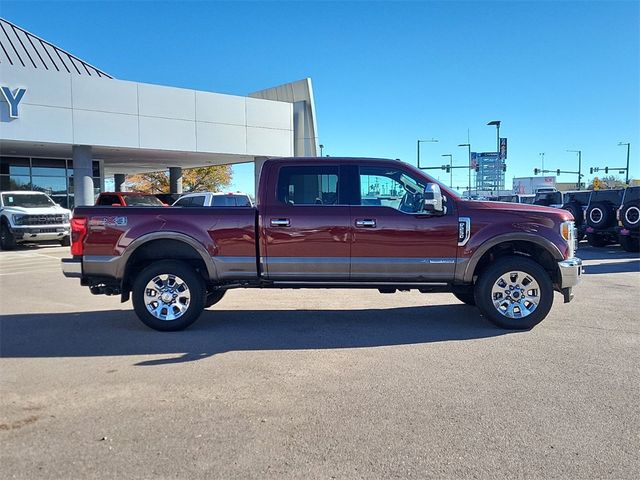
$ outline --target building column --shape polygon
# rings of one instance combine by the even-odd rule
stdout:
[[[92,146],[74,145],[72,149],[74,188],[74,206],[90,206],[94,205],[94,192],[92,160]]]
[[[182,167],[169,167],[170,192],[168,193],[175,194],[183,194],[182,181]]]
[[[118,192],[124,191],[124,186],[126,179],[126,175],[124,174],[114,174],[115,191]]]

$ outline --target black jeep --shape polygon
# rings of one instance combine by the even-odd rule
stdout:
[[[614,244],[618,242],[618,228],[616,222],[616,213],[621,204],[624,193],[624,189],[610,189],[608,190],[596,190],[592,192],[585,216],[587,240],[590,246],[599,247],[603,247],[610,244]]]
[[[640,186],[636,186],[627,188],[624,193],[622,203],[617,212],[617,216],[619,227],[618,238],[621,245],[626,251],[632,252],[636,252],[640,251]]]

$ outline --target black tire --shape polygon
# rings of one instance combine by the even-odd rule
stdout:
[[[470,290],[466,291],[456,291],[452,292],[455,297],[462,302],[466,304],[471,306],[475,306],[476,304],[474,292],[471,288]]]
[[[482,271],[475,287],[475,295],[476,303],[482,314],[495,324],[505,329],[526,330],[533,328],[547,316],[553,304],[553,282],[546,270],[537,263],[527,258],[519,256],[508,256],[498,260]],[[513,297],[504,297],[504,293],[498,292],[504,299],[505,305],[509,304],[519,298],[521,303],[515,305],[513,313],[517,315],[516,309],[522,314],[522,308],[530,307],[536,303],[530,301],[530,296],[523,301],[523,292],[534,293],[534,289],[527,290],[527,286],[533,287],[533,280],[539,285],[535,290],[538,295],[537,305],[525,316],[514,318],[510,317],[495,306],[492,291],[494,286],[510,292]],[[500,278],[512,273],[508,281],[515,284],[514,289],[510,289],[508,284],[504,286],[499,284]],[[521,272],[520,276],[514,273]]]
[[[16,241],[14,236],[5,222],[0,225],[0,249],[5,250],[13,250],[16,246]]]
[[[620,219],[624,227],[630,230],[633,229],[638,229],[640,226],[640,202],[634,201],[624,204],[620,211]]]
[[[563,209],[571,213],[574,218],[576,228],[578,228],[582,225],[583,221],[583,214],[582,207],[576,202],[572,202],[567,204],[563,205],[562,209]]]
[[[605,237],[600,235],[592,234],[587,233],[589,234],[586,235],[588,244],[593,247],[600,248],[604,247],[608,245],[608,243]]]
[[[592,227],[598,229],[604,229],[613,225],[613,222],[615,218],[615,213],[610,203],[602,202],[597,202],[589,206],[586,215],[587,224]]]
[[[640,240],[637,238],[633,238],[629,236],[625,235],[619,235],[619,242],[623,249],[628,252],[640,252]]]
[[[70,236],[64,236],[60,241],[60,245],[64,247],[66,247],[70,246],[71,242],[70,241]]]
[[[226,290],[216,290],[218,291],[209,292],[206,296],[206,298],[204,308],[208,308],[218,303],[223,298],[226,293]]]
[[[132,292],[132,299],[135,312],[141,321],[150,328],[161,331],[177,331],[185,329],[198,319],[204,309],[205,299],[205,290],[204,281],[196,271],[187,264],[179,261],[165,260],[153,263],[138,274],[134,282]],[[159,297],[156,303],[158,315],[151,314],[145,302],[145,294],[149,283],[156,278],[161,276],[170,276],[177,277],[178,281],[171,282],[171,277],[159,278],[162,287],[168,294],[175,293],[174,299],[168,298],[171,303],[166,306]],[[160,319],[163,311],[167,317],[175,315],[175,319]],[[186,305],[186,309],[180,314],[179,310]],[[149,290],[152,292],[161,293],[155,290]]]

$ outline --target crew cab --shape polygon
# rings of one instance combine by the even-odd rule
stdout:
[[[464,303],[477,306],[490,321],[507,329],[530,329],[544,319],[551,309],[555,291],[562,293],[565,303],[573,299],[573,287],[579,282],[582,261],[575,257],[574,220],[568,211],[540,206],[464,200],[419,169],[397,160],[334,157],[275,159],[264,160],[260,173],[256,207],[170,209],[93,207],[76,207],[72,223],[71,258],[61,260],[64,275],[77,278],[95,294],[120,295],[123,302],[132,297],[134,310],[142,322],[157,330],[181,330],[195,321],[206,308],[216,303],[231,288],[372,288],[384,293],[413,289],[422,292],[451,292]]]
[[[41,192],[33,191],[5,191],[0,193],[0,249],[5,250],[13,250],[18,243],[30,242],[57,241],[63,246],[70,246],[70,225],[69,220],[71,211],[63,208],[57,204],[47,195]]]

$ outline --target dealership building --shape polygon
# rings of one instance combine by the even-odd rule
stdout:
[[[116,191],[124,184],[126,174],[169,170],[171,193],[181,193],[182,168],[252,162],[271,156],[315,156],[317,143],[315,111],[311,81],[306,79],[242,96],[237,96],[121,80],[0,17],[0,191],[26,189],[47,192],[62,206],[92,205],[98,193],[104,191],[105,177],[114,177]]]

